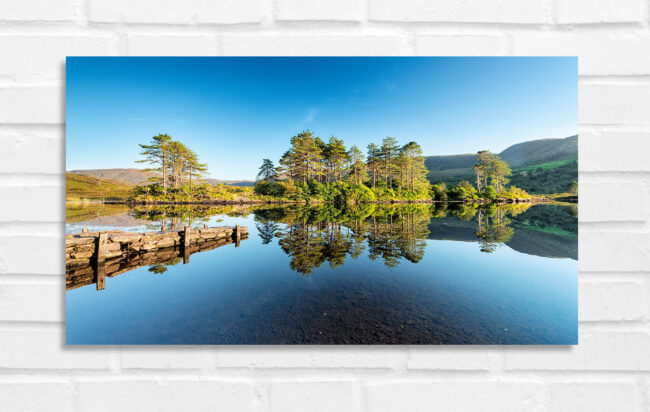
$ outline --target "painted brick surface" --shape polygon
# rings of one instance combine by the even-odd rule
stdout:
[[[441,0],[359,0],[330,2],[285,0],[190,1],[10,0],[0,2],[0,196],[0,396],[3,411],[188,410],[276,411],[293,410],[408,411],[431,410],[638,411],[650,409],[650,225],[648,207],[650,176],[650,1],[512,0],[450,2]],[[579,55],[580,184],[580,345],[576,347],[214,347],[97,348],[64,346],[63,228],[65,55],[412,55]],[[45,198],[52,206],[46,210],[33,203]]]

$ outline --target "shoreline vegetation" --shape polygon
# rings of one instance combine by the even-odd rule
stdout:
[[[354,204],[454,202],[476,204],[539,203],[559,201],[578,202],[578,185],[575,180],[567,186],[564,193],[544,194],[531,194],[509,183],[510,166],[497,155],[487,150],[478,151],[473,169],[475,182],[464,180],[455,185],[448,185],[444,182],[433,183],[428,180],[429,174],[421,148],[417,142],[411,141],[401,146],[394,137],[386,137],[378,144],[370,142],[365,155],[356,145],[346,149],[344,141],[332,135],[326,142],[308,129],[290,138],[288,150],[281,156],[278,167],[269,159],[263,159],[254,187],[230,186],[221,184],[213,185],[201,180],[207,174],[208,166],[199,162],[199,156],[187,146],[165,134],[154,136],[149,144],[140,144],[142,159],[137,161],[151,166],[143,171],[155,172],[155,176],[133,187],[121,182],[66,173],[66,202],[101,202],[109,204],[152,205],[187,204]]]

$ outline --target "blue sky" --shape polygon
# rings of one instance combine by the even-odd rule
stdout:
[[[386,136],[396,137],[403,144],[413,140],[421,144],[425,155],[472,153],[484,149],[498,152],[515,143],[534,139],[566,137],[577,133],[577,57],[520,58],[166,58],[68,57],[66,69],[66,169],[124,168],[139,167],[139,144],[160,133],[166,133],[194,149],[208,166],[211,177],[222,179],[253,179],[263,157],[276,162],[289,145],[289,138],[307,127],[325,140],[334,135],[363,149],[371,142],[379,142]]]

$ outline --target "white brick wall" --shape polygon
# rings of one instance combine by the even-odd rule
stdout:
[[[3,0],[0,4],[0,328],[0,409],[11,411],[167,410],[276,411],[284,410],[417,411],[441,410],[638,411],[650,409],[650,113],[650,0],[466,0],[337,0],[333,1],[253,0],[128,1],[80,0]],[[64,111],[64,55],[84,55],[572,55],[580,55],[580,176],[582,196],[580,207],[580,346],[574,347],[154,347],[65,348],[64,343],[64,279],[61,247],[63,227]]]

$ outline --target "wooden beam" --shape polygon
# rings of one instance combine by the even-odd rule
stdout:
[[[183,245],[186,249],[190,244],[190,234],[191,228],[190,230],[189,226],[185,226],[184,229],[183,241]]]
[[[107,233],[105,232],[100,232],[98,237],[97,248],[97,261],[98,265],[104,262],[106,253]]]
[[[102,263],[98,264],[96,270],[96,290],[101,290],[105,289],[106,285],[105,266],[102,261]]]

